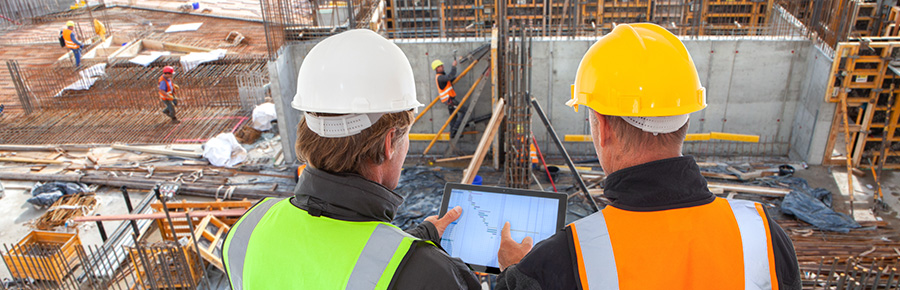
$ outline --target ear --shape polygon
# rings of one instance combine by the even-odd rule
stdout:
[[[600,114],[595,111],[592,111],[592,113],[597,115],[593,116],[598,120],[599,139],[600,138],[599,142],[600,146],[606,148],[616,140],[617,136],[614,136],[614,133],[606,116]]]
[[[393,147],[392,140],[394,136],[396,130],[391,129],[385,136],[384,145],[385,160],[390,159],[394,153],[395,149]]]

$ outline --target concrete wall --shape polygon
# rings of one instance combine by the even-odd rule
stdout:
[[[810,164],[821,164],[825,155],[825,149],[826,143],[836,109],[837,104],[823,102],[832,63],[832,58],[828,57],[819,47],[811,47],[806,61],[808,76],[804,79],[798,105],[794,117],[791,139],[791,149],[789,153],[790,158],[796,160],[804,160]]]
[[[814,164],[821,161],[823,138],[828,129],[817,123],[833,114],[833,105],[822,102],[830,60],[807,40],[691,39],[684,41],[698,69],[701,81],[707,89],[709,108],[691,115],[690,133],[722,132],[761,135],[761,144],[740,144],[733,142],[686,142],[685,152],[689,154],[734,155],[762,155],[791,156]],[[589,134],[586,111],[576,112],[563,104],[571,97],[569,91],[581,58],[595,39],[547,40],[535,39],[533,43],[532,95],[538,99],[560,136],[568,134]],[[419,101],[427,105],[436,95],[434,75],[430,68],[431,61],[438,58],[447,63],[456,49],[460,55],[488,42],[482,41],[443,42],[425,41],[410,42],[398,41],[399,45],[409,58],[415,74]],[[288,80],[286,76],[295,76],[303,57],[313,44],[303,43],[287,45],[282,57],[276,62],[282,94],[292,97],[295,89],[296,80]],[[412,129],[412,133],[436,133],[449,116],[446,106],[438,103],[418,121]],[[538,117],[534,115],[532,129],[544,153],[550,155],[558,154]],[[487,65],[487,57],[455,86],[460,98],[466,93]],[[565,147],[574,157],[591,158],[594,154],[591,142],[568,142]],[[486,83],[476,107],[475,116],[490,113],[490,83]],[[464,136],[459,147],[463,152],[472,153],[481,135]],[[294,131],[298,119],[292,108],[288,116],[281,132]],[[411,141],[410,155],[420,154],[428,146],[428,141]],[[442,155],[447,149],[446,142],[438,142],[428,155]],[[285,136],[286,148],[292,148],[293,137]],[[487,121],[476,126],[477,131],[483,131]],[[286,98],[280,104],[289,105],[290,100]],[[293,62],[294,67],[284,67]]]

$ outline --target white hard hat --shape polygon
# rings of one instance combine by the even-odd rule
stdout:
[[[353,135],[374,124],[383,113],[399,112],[423,106],[416,98],[415,82],[412,69],[408,59],[398,46],[370,30],[359,29],[348,31],[326,38],[310,50],[303,62],[299,71],[297,92],[291,104],[293,108],[306,112],[307,123],[311,130],[324,137],[343,137]],[[314,117],[310,112],[321,113],[344,114],[349,115],[334,117]]]

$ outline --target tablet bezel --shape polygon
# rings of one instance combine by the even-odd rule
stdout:
[[[442,217],[446,214],[451,192],[455,189],[487,192],[501,194],[505,194],[557,199],[559,203],[557,218],[557,231],[561,230],[565,223],[565,219],[567,204],[567,195],[553,192],[548,192],[533,190],[488,186],[473,185],[456,183],[446,183],[445,186],[441,204],[439,216]],[[474,264],[463,261],[475,271],[496,274],[501,273],[499,268],[482,265]]]

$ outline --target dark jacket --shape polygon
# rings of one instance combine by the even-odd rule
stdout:
[[[450,82],[455,79],[456,79],[457,75],[456,67],[455,66],[451,66],[451,68],[449,72],[441,73],[437,73],[437,80],[438,88],[439,90],[446,87],[448,82]]]
[[[307,166],[301,176],[295,191],[295,197],[290,200],[293,205],[308,212],[314,216],[322,216],[345,221],[378,221],[390,223],[403,200],[401,196],[381,185],[354,174],[333,174]],[[449,257],[442,249],[422,241],[413,243],[410,250],[401,262],[388,289],[481,289],[481,286],[474,274],[461,259]],[[406,232],[422,240],[428,240],[436,245],[440,245],[440,237],[434,225],[428,221]]]
[[[651,162],[617,171],[609,175],[604,183],[604,194],[611,202],[610,206],[629,211],[659,211],[704,205],[712,202],[716,197],[708,191],[706,181],[692,157],[686,156]],[[568,226],[555,235],[539,243],[517,264],[509,267],[498,276],[497,289],[579,289],[577,270],[575,266],[576,257],[572,234]],[[781,227],[767,215],[775,257],[775,269],[779,284],[779,289],[801,289],[800,271],[792,243]]]

